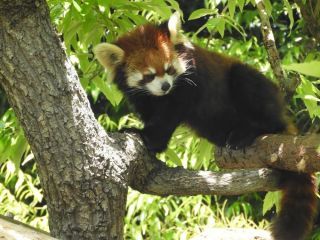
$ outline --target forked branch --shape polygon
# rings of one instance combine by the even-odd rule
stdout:
[[[134,150],[140,153],[131,174],[130,186],[139,191],[145,193],[164,196],[169,195],[182,195],[187,196],[200,194],[235,195],[259,191],[273,191],[278,189],[278,185],[279,171],[266,168],[269,167],[293,171],[314,172],[320,170],[320,155],[317,149],[320,142],[320,135],[299,136],[281,135],[269,135],[261,137],[249,148],[245,151],[230,151],[226,149],[217,150],[216,157],[217,164],[222,168],[237,169],[244,169],[220,172],[204,171],[194,171],[185,169],[181,167],[171,168],[147,153],[139,137],[135,134],[131,134],[126,138],[135,143]]]

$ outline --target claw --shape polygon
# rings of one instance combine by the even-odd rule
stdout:
[[[226,146],[226,150],[230,158],[231,156],[232,158],[232,146],[228,144]]]
[[[118,131],[121,133],[132,133],[141,134],[141,130],[136,128],[123,128]]]
[[[219,146],[221,147],[218,147],[218,155],[220,155],[221,156],[223,151],[223,147]]]
[[[243,154],[246,154],[246,147],[243,147],[242,150]]]

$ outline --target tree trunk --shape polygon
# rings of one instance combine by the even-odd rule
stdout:
[[[35,156],[42,185],[48,205],[49,216],[49,223],[52,235],[62,239],[123,239],[123,222],[127,192],[127,185],[125,179],[129,176],[125,170],[129,159],[124,159],[123,151],[107,137],[106,133],[96,121],[92,113],[85,93],[81,87],[76,72],[64,52],[57,35],[50,24],[49,13],[45,0],[1,0],[0,8],[0,81],[6,93],[11,105],[14,109],[21,124]]]

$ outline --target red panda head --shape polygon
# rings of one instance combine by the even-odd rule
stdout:
[[[152,95],[161,96],[169,93],[173,86],[177,77],[185,72],[188,67],[186,59],[175,50],[175,46],[179,44],[184,44],[191,45],[180,32],[181,27],[180,16],[176,13],[169,19],[168,23],[165,27],[148,24],[140,26],[121,37],[113,44],[105,43],[101,43],[94,48],[95,55],[98,60],[107,70],[111,72],[114,78],[117,73],[117,69],[121,66],[125,74],[125,82],[128,88],[140,89],[147,92]]]

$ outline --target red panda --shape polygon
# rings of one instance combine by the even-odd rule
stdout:
[[[134,131],[139,132],[147,148],[154,153],[164,151],[172,135],[177,126],[182,123],[186,124],[195,131],[198,135],[207,139],[218,146],[234,149],[242,149],[252,143],[258,135],[285,132],[289,126],[285,118],[284,104],[277,86],[255,69],[233,58],[201,48],[191,43],[181,32],[181,24],[179,15],[173,14],[169,21],[160,25],[147,24],[138,27],[132,31],[120,37],[113,44],[101,43],[94,48],[95,55],[99,62],[111,73],[111,77],[133,106],[145,124],[143,129]],[[275,240],[303,240],[311,229],[316,210],[316,186],[312,175],[283,171],[283,178],[280,183],[283,193],[281,210],[276,220],[272,225],[272,233]]]

